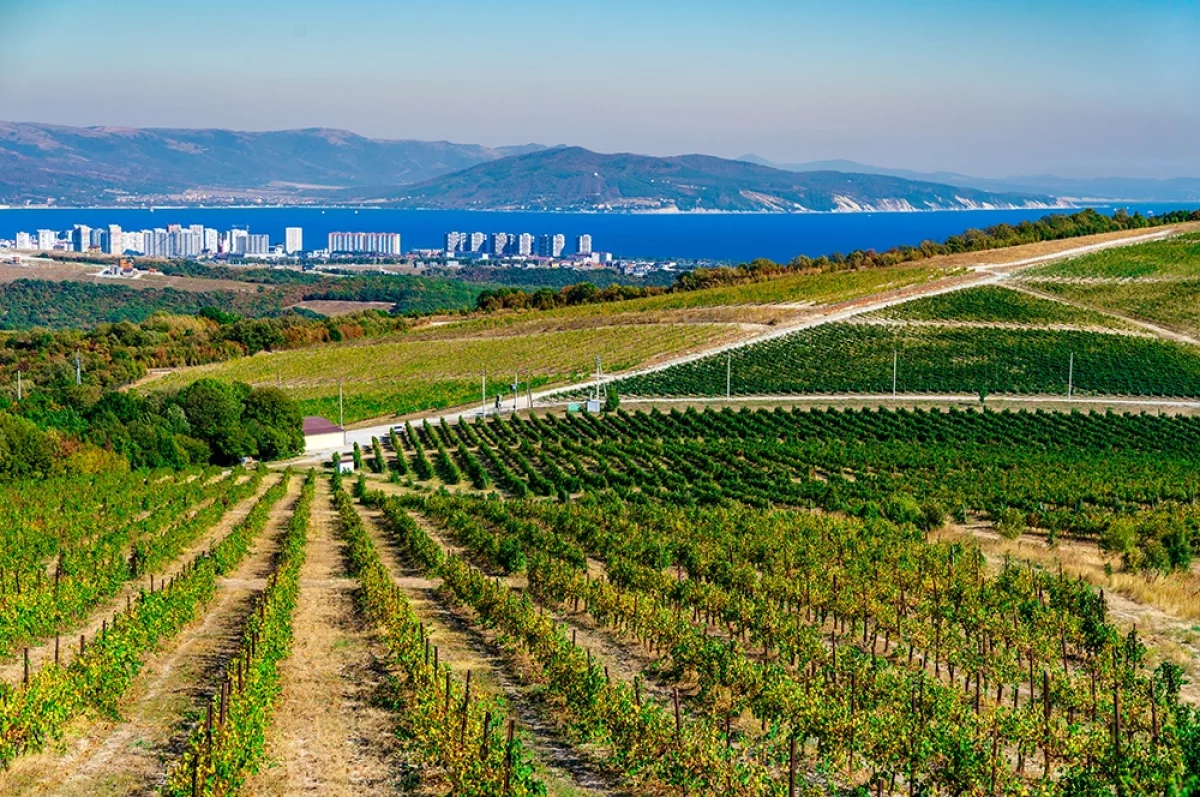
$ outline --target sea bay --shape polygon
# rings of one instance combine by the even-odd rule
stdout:
[[[285,207],[77,208],[11,208],[0,210],[0,238],[12,239],[17,231],[34,232],[38,229],[68,230],[78,223],[94,227],[116,224],[126,230],[196,224],[226,230],[235,226],[270,235],[272,243],[282,242],[286,226],[303,227],[305,249],[323,248],[330,231],[400,232],[404,250],[441,248],[445,232],[563,233],[571,250],[575,235],[591,234],[594,250],[611,252],[619,258],[675,259],[739,262],[763,256],[781,262],[801,254],[811,256],[862,249],[882,249],[929,240],[940,240],[968,229],[1035,220],[1051,212],[1044,209],[870,213],[755,214],[614,214],[407,210],[380,208]],[[1197,203],[1143,203],[1122,206],[1145,214],[1200,207]],[[1113,207],[1097,207],[1101,213],[1112,213]]]

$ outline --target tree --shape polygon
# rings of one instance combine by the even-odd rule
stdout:
[[[235,386],[212,379],[207,378],[198,380],[179,393],[178,404],[183,410],[194,436],[208,443],[218,461],[232,462],[243,456],[251,454],[256,450],[256,442],[242,424],[242,400]]]
[[[615,389],[610,386],[606,391],[605,403],[603,409],[606,412],[614,412],[618,410],[620,403],[619,395]]]
[[[53,467],[55,446],[49,437],[31,422],[5,412],[0,412],[0,477],[6,480],[47,476]]]
[[[258,456],[266,461],[299,454],[303,449],[304,444],[301,413],[294,401],[278,388],[264,387],[253,389],[243,405],[242,416],[247,429],[256,442]]]

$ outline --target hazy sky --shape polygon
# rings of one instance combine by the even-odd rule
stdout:
[[[1053,172],[1069,175],[1200,176],[1200,0],[943,0],[733,1],[689,0],[510,0],[502,2],[367,0],[0,0],[0,119],[83,125],[226,127],[255,130],[320,126],[346,128],[372,137],[442,139],[493,145],[530,142],[579,144],[597,150],[668,154],[703,152],[732,157],[753,152],[780,162],[835,158],[926,170],[946,169],[988,176]]]

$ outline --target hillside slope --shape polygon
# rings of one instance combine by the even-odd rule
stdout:
[[[0,122],[0,201],[15,202],[53,197],[65,201],[96,202],[124,195],[170,195],[217,189],[240,191],[271,188],[282,193],[312,194],[349,187],[413,183],[535,148],[539,145],[495,149],[476,145],[445,142],[370,139],[346,131],[322,128],[268,132],[248,132],[214,129],[147,129],[104,127],[81,128],[29,123]]]
[[[629,154],[601,154],[577,147],[565,147],[535,152],[494,161],[393,192],[386,196],[411,207],[467,209],[752,211],[800,212],[811,211],[895,211],[1056,206],[1057,200],[1045,195],[1001,194],[879,175],[849,174],[831,171],[796,173],[756,164],[701,155],[658,157]]]

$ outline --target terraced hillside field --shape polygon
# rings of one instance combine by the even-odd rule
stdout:
[[[1192,233],[1171,239],[1106,251],[1030,269],[1022,273],[1021,281],[1030,288],[1078,303],[1179,330],[1193,336],[1200,335],[1200,234]]]

